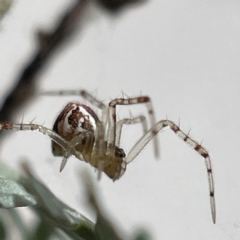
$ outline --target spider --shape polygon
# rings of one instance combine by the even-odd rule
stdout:
[[[36,130],[48,136],[52,139],[52,149],[53,155],[63,157],[62,163],[60,167],[60,173],[66,165],[69,156],[74,155],[75,157],[88,163],[97,169],[99,173],[99,178],[102,171],[111,179],[116,180],[120,178],[124,173],[128,164],[134,160],[151,139],[154,141],[154,148],[155,156],[159,157],[158,148],[158,143],[156,135],[163,128],[168,127],[185,142],[189,145],[200,155],[204,158],[207,170],[209,186],[211,211],[213,223],[216,223],[216,213],[214,191],[214,184],[210,157],[206,149],[182,131],[177,124],[169,120],[162,120],[156,123],[153,109],[151,101],[148,96],[142,96],[131,98],[118,98],[111,100],[107,106],[87,92],[83,90],[78,91],[65,90],[61,91],[46,91],[41,94],[51,96],[58,95],[77,95],[82,97],[94,106],[101,110],[101,120],[97,115],[92,108],[87,105],[77,102],[72,102],[68,103],[59,115],[54,123],[53,130],[47,128],[41,125],[31,123],[27,124],[0,123],[0,130]],[[123,149],[119,147],[122,129],[124,124],[136,124],[141,122],[143,129],[144,135],[138,140],[127,155],[125,153]],[[146,104],[148,112],[150,118],[151,128],[147,131],[146,118],[142,115],[135,117],[127,118],[117,121],[116,118],[116,105],[133,105],[135,104]]]

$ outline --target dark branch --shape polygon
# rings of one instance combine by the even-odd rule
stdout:
[[[16,114],[17,110],[23,107],[33,97],[37,89],[36,81],[39,73],[47,63],[48,59],[51,57],[55,50],[59,49],[59,46],[64,42],[71,36],[79,22],[86,5],[87,0],[79,0],[61,17],[58,24],[54,30],[50,33],[40,32],[38,36],[39,38],[39,43],[38,48],[36,52],[33,57],[16,80],[16,84],[6,98],[0,111],[0,122],[5,122],[10,121],[12,116]],[[0,134],[3,134],[2,130]]]
[[[120,10],[124,7],[128,5],[136,4],[141,3],[143,3],[147,0],[96,0],[97,4],[98,3],[103,7],[109,11],[113,13],[115,13]]]

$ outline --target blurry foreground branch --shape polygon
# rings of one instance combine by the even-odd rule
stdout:
[[[0,0],[0,19],[2,19],[6,13],[7,13],[10,8],[12,4],[12,0]]]
[[[16,81],[16,84],[5,100],[2,107],[0,111],[0,121],[3,122],[10,121],[13,114],[15,114],[18,109],[23,107],[34,95],[36,91],[36,82],[38,74],[47,63],[47,61],[58,47],[65,41],[69,38],[78,24],[86,5],[87,0],[82,0],[76,2],[61,18],[58,24],[54,30],[50,33],[42,32],[39,33],[39,43],[38,48],[34,56],[27,65],[22,72]]]

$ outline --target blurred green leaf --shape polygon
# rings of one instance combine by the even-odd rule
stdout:
[[[1,178],[0,179],[0,207],[3,208],[9,208],[18,207],[35,205],[36,203],[36,201],[33,196],[28,193],[20,184],[12,180]]]
[[[86,181],[91,187],[87,189],[89,194],[83,198],[89,198],[89,201],[97,216],[97,222],[95,224],[87,218],[70,207],[57,198],[51,191],[35,177],[29,166],[25,162],[22,166],[27,176],[22,178],[18,175],[11,174],[11,172],[6,165],[1,170],[1,162],[0,164],[0,176],[2,176],[2,172],[9,173],[5,176],[11,177],[15,180],[11,180],[0,177],[0,206],[8,207],[31,206],[32,210],[39,216],[40,222],[34,232],[22,225],[20,220],[16,224],[20,229],[23,239],[36,240],[45,240],[49,239],[53,236],[62,236],[61,239],[66,239],[67,236],[73,240],[126,240],[121,236],[124,235],[119,228],[116,232],[116,226],[114,226],[114,220],[106,216],[103,210],[105,207],[100,205],[98,200],[97,191],[93,184],[92,180],[88,174],[80,174],[85,176],[84,181]],[[150,240],[149,236],[144,230],[143,232],[138,233],[134,240]],[[0,231],[0,240],[4,239],[6,229],[0,225],[2,233]],[[56,229],[62,230],[57,232]]]
[[[90,176],[86,171],[79,176],[83,176],[84,181],[90,186],[88,189],[89,201],[93,209],[96,211],[97,215],[97,222],[95,226],[95,230],[97,237],[98,240],[123,240],[123,238],[119,235],[115,229],[115,227],[112,223],[113,221],[106,217],[102,210],[104,208],[98,203],[97,191]]]
[[[101,212],[97,212],[97,221],[95,229],[95,231],[98,237],[98,239],[105,240],[123,240],[123,238],[122,238],[118,235],[110,221],[104,216],[103,216]]]
[[[37,204],[32,208],[40,217],[47,224],[53,228],[58,228],[72,238],[70,239],[89,240],[96,240],[94,230],[95,224],[91,221],[78,212],[71,208],[60,200],[44,185],[34,176],[29,167],[26,163],[23,164],[23,168],[27,175],[27,179],[23,178],[19,181],[23,184],[27,191],[34,195],[37,200]],[[85,236],[91,236],[94,238],[85,238]]]
[[[37,226],[37,227],[33,235],[29,240],[48,240],[51,236],[54,231],[48,224],[45,223],[47,222],[41,221]]]
[[[1,220],[0,223],[0,238],[1,240],[5,240],[6,239],[6,235],[5,226],[3,222]]]
[[[145,230],[140,230],[136,237],[135,236],[134,240],[150,240],[151,238],[148,232],[144,231]]]
[[[80,223],[78,227],[74,229],[74,232],[78,234],[77,235],[81,236],[86,239],[89,240],[97,240],[96,234],[95,233],[95,229],[94,229],[90,227],[89,229],[89,225],[87,225],[83,223]]]

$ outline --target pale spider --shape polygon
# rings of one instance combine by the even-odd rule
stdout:
[[[48,136],[52,139],[52,151],[55,156],[63,156],[60,172],[65,167],[67,160],[70,155],[74,155],[75,157],[88,163],[99,170],[99,178],[102,171],[109,177],[114,180],[118,179],[122,176],[126,169],[127,164],[134,160],[135,158],[152,138],[154,142],[155,156],[158,157],[158,143],[155,135],[163,128],[168,127],[184,141],[188,144],[200,155],[204,158],[207,170],[210,194],[210,199],[212,219],[215,224],[216,218],[216,214],[214,192],[214,185],[211,162],[210,156],[203,146],[191,138],[186,134],[173,122],[169,120],[162,120],[156,123],[153,108],[149,96],[142,96],[131,98],[117,98],[111,101],[107,106],[87,92],[83,90],[79,91],[49,91],[41,93],[48,96],[58,95],[79,95],[96,107],[102,111],[101,120],[93,110],[87,105],[76,102],[77,103],[69,102],[56,119],[52,130],[40,125],[34,124],[24,124],[0,123],[0,130],[36,130]],[[130,151],[127,156],[122,148],[119,147],[122,128],[124,124],[134,124],[137,123],[142,123],[144,134],[137,142]],[[151,124],[151,128],[147,131],[146,120],[143,115],[133,118],[126,118],[116,122],[116,105],[125,105],[142,104],[146,104]]]

